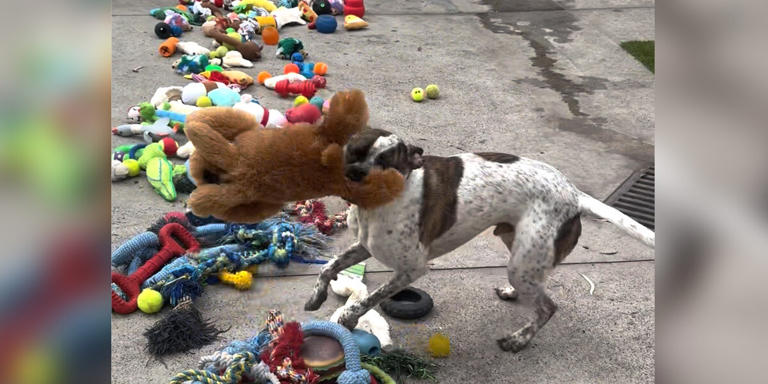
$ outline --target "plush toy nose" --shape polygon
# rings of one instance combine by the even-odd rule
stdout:
[[[345,173],[345,177],[355,182],[360,182],[366,175],[366,173],[361,167],[357,166],[348,166],[346,171]]]

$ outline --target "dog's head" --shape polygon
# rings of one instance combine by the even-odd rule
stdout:
[[[405,144],[403,140],[390,132],[384,130],[368,128],[351,137],[344,149],[345,177],[355,182],[361,182],[373,168],[383,169],[394,168],[406,177],[414,169],[420,168],[423,163],[422,157],[423,149],[416,146]]]

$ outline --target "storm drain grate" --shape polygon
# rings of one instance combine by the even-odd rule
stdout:
[[[636,172],[624,181],[621,186],[608,197],[605,202],[647,227],[651,229],[655,229],[655,164],[649,167]]]

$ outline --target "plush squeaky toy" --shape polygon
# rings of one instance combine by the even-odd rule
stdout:
[[[330,103],[330,111],[319,125],[303,123],[293,124],[281,129],[263,128],[255,118],[246,112],[232,108],[204,108],[188,116],[185,131],[196,150],[190,158],[190,176],[198,184],[187,203],[193,214],[204,217],[212,215],[222,220],[246,223],[260,221],[280,212],[286,202],[336,195],[365,208],[372,208],[393,201],[404,189],[404,176],[395,169],[374,169],[360,182],[353,182],[344,176],[343,148],[352,135],[366,128],[369,115],[364,95],[359,89],[335,94]]]

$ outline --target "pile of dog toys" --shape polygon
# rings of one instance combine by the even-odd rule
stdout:
[[[144,172],[149,183],[165,200],[174,201],[179,193],[189,193],[196,187],[186,170],[188,163],[174,162],[174,158],[184,161],[195,151],[190,142],[180,145],[186,116],[196,110],[214,106],[240,109],[252,114],[264,127],[279,128],[298,122],[316,123],[328,109],[328,100],[316,94],[327,85],[328,64],[309,61],[304,43],[298,39],[279,35],[287,25],[304,25],[321,33],[333,33],[337,28],[336,16],[343,16],[345,30],[366,28],[364,0],[179,0],[176,5],[149,10],[149,14],[159,20],[153,30],[161,42],[157,49],[159,55],[173,60],[172,68],[187,80],[189,84],[159,87],[149,101],[128,108],[126,124],[112,128],[113,135],[141,137],[141,143],[114,148],[111,159],[112,181],[118,181],[137,176]],[[293,107],[284,112],[262,106],[257,97],[245,91],[256,82],[282,97],[294,97]],[[248,71],[256,66],[255,62],[269,57],[262,54],[265,46],[275,46],[274,59],[290,60],[281,75],[273,76],[268,71],[260,71],[255,79]],[[210,46],[185,40],[183,36],[197,28],[212,39]]]
[[[265,326],[254,336],[248,339],[232,341],[225,347],[200,359],[198,369],[190,369],[179,373],[171,379],[170,384],[195,383],[229,383],[310,384],[319,383],[364,384],[375,383],[392,384],[396,382],[390,375],[434,379],[435,364],[401,350],[383,352],[376,336],[358,329],[351,332],[337,323],[327,321],[285,322],[280,311],[272,310],[268,314]]]

